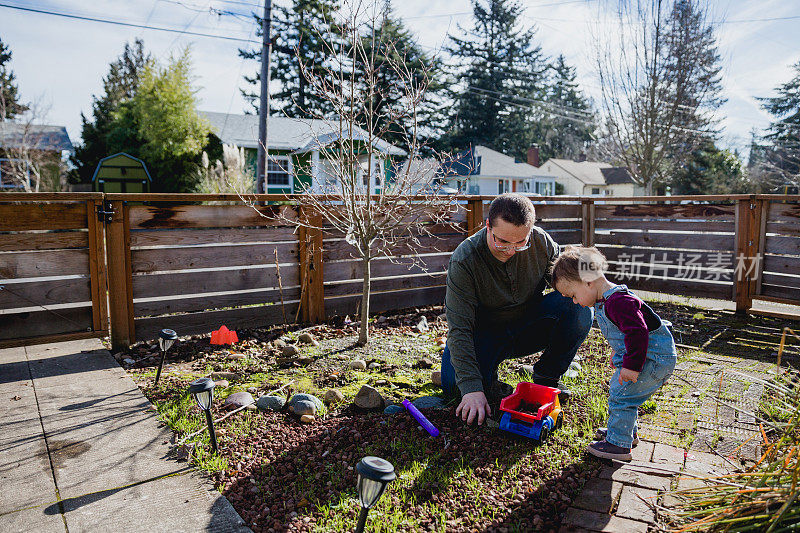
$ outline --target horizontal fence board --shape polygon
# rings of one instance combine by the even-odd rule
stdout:
[[[40,305],[49,305],[91,301],[90,281],[88,277],[80,279],[69,279],[45,281],[35,281],[23,283],[6,284],[0,291],[0,309],[24,308]],[[0,323],[4,320],[0,314]]]
[[[6,314],[0,315],[0,340],[12,339],[88,331],[92,328],[92,311],[91,306],[67,309],[60,309],[53,312],[43,310],[39,311],[13,314]]]
[[[58,249],[85,248],[88,246],[88,232],[84,231],[64,231],[62,232],[20,233],[0,234],[0,251],[17,251],[40,250]]]
[[[776,234],[799,237],[800,235],[800,223],[796,222],[768,222],[766,225],[766,233],[771,234]]]
[[[437,286],[444,285],[446,281],[446,273],[430,275],[406,276],[382,279],[373,279],[370,284],[371,290],[377,292],[382,291],[408,289]],[[325,284],[325,297],[335,297],[347,295],[358,295],[362,294],[363,280],[355,280],[345,283]]]
[[[278,215],[290,220],[297,220],[297,211],[291,206],[270,205],[266,206],[226,205],[183,205],[161,206],[138,206],[130,206],[130,229],[180,228],[239,227],[251,226],[255,227],[288,225],[286,221],[282,221]]]
[[[395,256],[414,254],[436,253],[452,252],[464,239],[464,234],[454,234],[454,235],[427,237],[419,237],[416,244],[409,241],[397,244],[391,247],[390,251]],[[323,243],[323,261],[327,261],[349,259],[358,257],[356,248],[344,240],[336,240]],[[377,246],[372,250],[377,250]]]
[[[762,283],[770,285],[774,285],[795,288],[800,288],[800,276],[796,274],[794,275],[782,275],[771,273],[764,273],[762,279]]]
[[[404,259],[404,263],[394,263],[386,259],[373,260],[370,270],[372,277],[386,277],[439,272],[446,270],[450,258],[450,254],[428,256],[420,258],[419,262],[424,264],[428,271],[418,265],[412,265],[409,259]],[[329,263],[324,266],[324,282],[339,281],[363,278],[363,270],[361,260],[345,261]]]
[[[278,288],[277,269],[272,266],[264,268],[177,273],[146,275],[133,275],[133,299],[173,295],[189,295],[214,292]],[[299,267],[295,265],[280,267],[281,281],[284,287],[299,285]]]
[[[281,290],[277,289],[222,295],[207,295],[190,298],[173,298],[166,300],[139,302],[134,302],[134,316],[137,317],[158,315],[174,313],[183,313],[256,304],[275,303],[280,304],[282,293],[284,302],[300,299],[300,287],[293,287]]]
[[[635,263],[668,263],[680,266],[692,267],[696,265],[702,268],[723,268],[730,269],[734,268],[736,261],[736,254],[732,251],[722,252],[667,250],[656,248],[632,248],[625,246],[614,247],[602,245],[597,248],[604,254],[609,261],[619,261]]]
[[[135,250],[131,251],[131,267],[133,273],[145,273],[160,271],[237,266],[249,266],[263,264],[275,265],[276,257],[275,253],[277,249],[277,258],[279,263],[296,263],[298,259],[298,242],[289,242],[288,243],[233,246],[166,248]]]
[[[607,275],[608,279],[616,283],[624,284],[633,289],[687,296],[691,296],[730,300],[733,294],[733,283],[715,283],[668,279],[632,279],[609,272]]]
[[[166,317],[153,317],[134,319],[136,340],[151,340],[157,338],[161,329],[168,327],[176,331],[180,335],[187,335],[209,333],[224,324],[231,330],[262,327],[283,323],[283,314],[285,310],[288,321],[293,321],[298,304],[287,304],[283,310],[281,304],[265,306],[250,307],[228,310],[208,311],[199,313],[179,314]]]
[[[735,218],[735,205],[701,204],[627,204],[617,205],[595,204],[595,219],[612,219],[616,218],[629,219],[647,219],[651,218],[662,219],[687,219],[724,221],[733,222]]]
[[[441,305],[444,301],[446,287],[441,287],[374,293],[370,295],[370,314],[374,314],[389,311],[413,307],[418,307],[430,305]],[[363,295],[358,295],[330,298],[325,297],[325,309],[327,317],[347,315],[355,315]]]
[[[761,296],[773,297],[782,299],[783,300],[790,300],[795,301],[800,305],[800,288],[796,288],[783,286],[770,285],[762,282],[761,289]]]
[[[780,256],[765,254],[764,259],[763,270],[766,272],[773,272],[800,275],[800,257],[792,256]]]
[[[613,231],[609,233],[595,233],[595,244],[613,244],[629,246],[658,247],[678,249],[733,251],[735,248],[735,237],[731,235],[706,235],[698,236],[697,234],[681,233],[626,232]]]
[[[800,255],[800,237],[778,236],[767,236],[765,242],[764,253],[771,254]]]
[[[652,230],[664,230],[680,232],[726,232],[733,233],[735,230],[735,222],[708,220],[710,221],[668,220],[658,220],[654,219],[642,220],[629,220],[616,218],[614,219],[595,219],[595,229],[629,229]]]
[[[582,232],[579,230],[566,230],[562,231],[548,231],[549,235],[554,239],[557,244],[561,245],[580,244],[582,241]]]
[[[76,249],[72,250],[62,250],[0,253],[0,278],[21,278],[51,276],[62,276],[79,274],[84,275],[89,275],[89,254],[88,249]]]
[[[294,227],[284,226],[276,226],[274,227],[252,228],[220,228],[212,230],[204,229],[189,229],[137,230],[131,231],[131,248],[162,246],[172,247],[197,245],[256,242],[285,242],[297,240],[297,235]]]
[[[466,235],[466,224],[453,224],[445,223],[443,224],[424,224],[418,227],[410,226],[407,228],[400,228],[402,232],[397,235],[402,236],[413,235],[418,236],[427,236],[434,235],[438,236],[455,235],[459,234]],[[341,239],[345,237],[345,233],[335,228],[329,226],[323,228],[322,232],[324,240],[337,239]]]
[[[85,202],[63,203],[0,204],[0,231],[50,230],[63,229],[78,229],[87,227],[87,210]]]
[[[542,220],[536,222],[535,225],[547,231],[558,230],[582,230],[582,220]]]
[[[768,209],[768,220],[772,222],[779,222],[800,224],[800,203],[794,202],[795,203],[771,202]]]
[[[538,204],[534,203],[536,217],[537,221],[549,219],[582,219],[582,206],[580,203],[576,204]]]

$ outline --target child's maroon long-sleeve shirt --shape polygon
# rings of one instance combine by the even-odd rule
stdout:
[[[626,353],[623,357],[623,367],[640,373],[645,363],[649,340],[649,331],[657,329],[660,325],[659,319],[650,313],[643,313],[642,308],[643,302],[634,295],[623,292],[615,292],[606,299],[603,304],[606,315],[620,330],[625,336],[624,341],[626,348]]]

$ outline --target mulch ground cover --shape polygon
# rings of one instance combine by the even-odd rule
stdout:
[[[439,308],[423,308],[378,318],[371,324],[371,343],[366,347],[356,346],[357,325],[341,318],[310,330],[320,345],[302,346],[294,358],[287,358],[274,342],[280,338],[295,341],[300,326],[239,331],[239,344],[222,347],[209,345],[209,335],[184,338],[170,351],[160,387],[152,386],[159,353],[153,344],[142,344],[117,355],[160,413],[161,419],[176,432],[174,443],[204,425],[202,414],[186,392],[189,381],[214,372],[228,372],[232,376],[213,404],[218,417],[227,394],[247,390],[255,397],[288,384],[279,394],[301,392],[321,395],[333,388],[344,392],[345,401],[330,406],[309,425],[289,413],[244,410],[217,424],[220,453],[213,457],[208,451],[208,435],[201,434],[175,450],[209,475],[253,531],[353,531],[358,513],[355,465],[364,455],[375,455],[391,461],[398,475],[369,517],[368,531],[557,531],[564,513],[586,482],[606,464],[588,457],[584,449],[606,417],[610,351],[600,334],[593,331],[579,351],[581,374],[568,383],[575,394],[564,408],[564,426],[542,444],[485,426],[470,427],[455,417],[453,402],[443,409],[422,409],[424,413],[441,432],[440,438],[429,437],[407,413],[360,412],[352,403],[353,396],[364,383],[378,388],[388,404],[441,392],[430,382],[431,372],[440,366],[440,349],[435,342],[447,333]],[[732,326],[730,317],[687,307],[654,304],[658,312],[687,331],[684,343],[701,343]],[[503,363],[500,378],[512,384],[528,378],[521,366],[535,363],[536,355]],[[352,370],[349,363],[359,358],[375,369]],[[416,325],[424,315],[430,329],[420,332]]]

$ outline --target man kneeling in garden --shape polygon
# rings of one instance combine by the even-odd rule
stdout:
[[[543,295],[551,267],[559,252],[559,247],[547,232],[535,226],[535,210],[531,202],[521,194],[507,193],[497,197],[491,204],[485,227],[459,245],[449,261],[445,304],[449,331],[447,344],[442,357],[442,387],[447,394],[462,397],[455,414],[470,424],[476,420],[480,425],[491,413],[490,402],[496,410],[501,398],[513,392],[512,387],[497,380],[497,367],[504,359],[521,357],[544,350],[534,367],[534,383],[561,388],[562,396],[569,393],[558,383],[591,328],[594,310],[576,304],[556,291]]]

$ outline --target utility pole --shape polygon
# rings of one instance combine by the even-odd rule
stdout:
[[[259,139],[257,169],[257,193],[264,193],[266,188],[267,150],[268,128],[269,102],[270,62],[272,44],[271,37],[271,0],[265,0],[262,28],[262,49],[261,58],[259,120]]]

